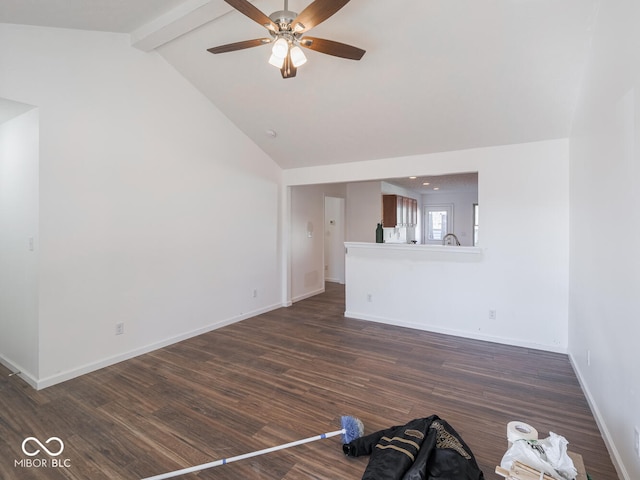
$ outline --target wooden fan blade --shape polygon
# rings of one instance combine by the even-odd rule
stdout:
[[[297,68],[293,64],[291,60],[290,54],[288,53],[285,59],[285,61],[281,69],[281,74],[283,79],[296,77],[297,72]]]
[[[302,11],[291,23],[294,32],[299,33],[309,30],[327,19],[349,2],[349,0],[315,0]]]
[[[262,38],[260,39],[255,39],[238,42],[233,43],[214,47],[207,49],[210,53],[216,54],[234,51],[249,48],[267,44],[272,42],[272,38]]]
[[[237,10],[264,27],[271,31],[276,32],[278,31],[278,26],[265,14],[247,0],[226,0],[224,1]]]
[[[304,37],[299,42],[300,46],[316,51],[335,56],[355,60],[360,60],[366,51],[359,48],[335,41],[312,37]]]

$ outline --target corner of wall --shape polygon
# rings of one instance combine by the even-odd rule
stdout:
[[[612,459],[615,468],[620,478],[626,480],[632,480],[625,467],[620,454],[614,442],[611,434],[592,394],[587,383],[584,378],[578,363],[570,350],[568,356],[572,367],[575,373],[579,383],[584,393],[597,425]]]

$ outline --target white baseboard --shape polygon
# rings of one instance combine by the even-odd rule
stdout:
[[[340,278],[332,278],[326,277],[325,280],[325,282],[337,283],[341,284],[345,284],[345,283],[344,279]]]
[[[325,288],[323,287],[314,291],[303,294],[293,298],[292,301],[294,303],[316,295],[321,294],[325,292]]]
[[[29,371],[18,364],[0,354],[0,363],[10,370],[14,374],[22,379],[33,388],[37,388],[37,380],[35,376]]]
[[[25,379],[30,385],[39,390],[43,389],[100,369],[176,343],[223,327],[281,307],[281,304],[275,304],[230,318],[218,321],[201,328],[166,339],[103,359],[40,379]]]
[[[627,480],[632,480],[626,469],[605,422],[591,393],[587,383],[585,381],[577,363],[572,355],[569,353],[569,359],[581,387],[584,393],[605,444],[610,455],[614,466],[620,479]]]
[[[523,341],[519,339],[508,338],[482,334],[476,332],[448,329],[437,326],[400,321],[392,318],[380,317],[352,311],[345,311],[344,316],[351,318],[364,320],[420,330],[473,339],[514,346],[523,347],[532,349],[567,354],[567,348],[556,346]]]

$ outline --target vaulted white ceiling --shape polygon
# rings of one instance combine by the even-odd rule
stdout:
[[[205,50],[209,47],[267,36],[264,28],[232,9],[222,0],[1,0],[0,22],[131,33],[132,46],[147,51],[157,51],[284,169],[563,138],[569,135],[598,0],[353,0],[325,22],[310,31],[310,35],[350,44],[367,50],[361,61],[348,60],[306,50],[308,61],[293,79],[282,79],[279,70],[268,64],[269,45],[214,56]],[[251,3],[268,15],[283,8],[282,0],[257,0]],[[289,0],[289,10],[300,12],[311,0]]]

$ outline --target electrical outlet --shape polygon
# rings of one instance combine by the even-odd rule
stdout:
[[[490,310],[489,311],[489,315],[488,315],[490,320],[495,320],[497,315],[497,314],[496,310],[492,309]]]
[[[116,331],[115,333],[116,335],[120,335],[124,334],[124,323],[122,322],[116,324]]]
[[[372,302],[372,294],[368,293],[370,294],[367,294],[367,302]]]
[[[254,289],[253,292],[253,298],[257,298],[258,294],[258,290],[256,289]]]
[[[587,350],[587,366],[590,367],[591,365],[591,354],[590,350]]]
[[[636,426],[634,429],[634,446],[635,452],[637,457],[640,458],[640,431],[639,427]]]

